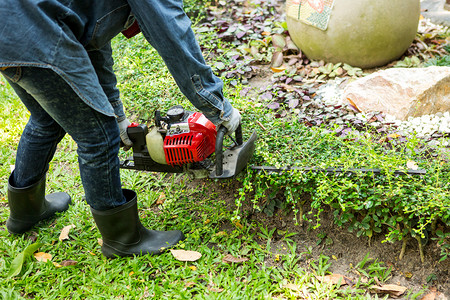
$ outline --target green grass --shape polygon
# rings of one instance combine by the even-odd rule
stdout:
[[[322,188],[312,204],[346,204],[348,212],[368,204],[363,201],[351,206],[351,199],[344,203],[331,201],[333,195],[339,195],[343,188],[326,176],[261,176],[255,179],[251,173],[245,174],[238,183],[230,181],[193,180],[184,175],[173,175],[121,170],[123,186],[137,191],[140,215],[145,226],[154,229],[181,229],[188,238],[177,248],[198,251],[203,255],[199,261],[189,263],[176,261],[169,252],[155,257],[148,256],[110,260],[101,255],[98,239],[101,238],[83,196],[76,155],[76,145],[70,137],[65,137],[60,144],[48,174],[48,191],[68,191],[73,198],[73,204],[67,212],[52,220],[40,224],[31,232],[21,236],[9,236],[4,225],[9,214],[6,197],[7,189],[5,184],[1,184],[0,199],[0,298],[11,299],[23,298],[44,299],[140,299],[144,298],[167,299],[298,299],[371,299],[367,288],[377,280],[389,280],[390,269],[378,260],[353,262],[361,276],[352,288],[322,283],[316,276],[331,274],[333,261],[328,257],[295,244],[287,232],[282,239],[283,251],[275,248],[273,241],[274,228],[264,228],[260,224],[247,222],[245,218],[236,222],[236,213],[246,213],[221,200],[226,190],[230,199],[258,205],[262,203],[252,200],[271,199],[265,193],[271,184],[285,193],[287,201],[292,201],[301,187],[313,193],[310,183],[315,178]],[[405,164],[407,159],[413,158],[424,167],[436,167],[433,163],[406,147],[399,152],[385,150],[377,144],[364,139],[357,143],[336,138],[321,129],[311,129],[287,120],[276,120],[250,99],[239,97],[240,84],[234,89],[226,87],[226,94],[243,113],[246,135],[256,128],[260,136],[253,163],[286,164],[291,163],[329,166],[330,161],[337,165],[353,167],[364,163],[388,168]],[[159,56],[140,36],[128,41],[120,37],[114,40],[117,73],[123,100],[131,119],[145,122],[151,120],[155,109],[165,110],[172,105],[180,103],[192,108],[179,92]],[[10,165],[14,164],[15,150],[28,114],[9,86],[2,84],[0,88],[0,132],[1,152],[0,181],[5,183],[10,173]],[[20,273],[12,278],[7,276],[14,258],[35,241],[43,244],[38,251],[52,254],[52,262],[42,263],[31,257],[27,258]],[[425,187],[433,187],[436,195],[444,190],[442,178],[434,177]],[[226,254],[248,258],[247,262],[236,264],[225,263],[221,260]],[[61,242],[58,238],[63,226],[76,225],[71,231],[69,240]],[[408,291],[407,299],[417,299],[424,291]],[[370,187],[361,192],[377,194],[366,181],[362,179],[361,186]],[[63,267],[54,266],[68,260],[75,260],[77,265]],[[405,182],[406,189],[423,190],[418,184]],[[347,195],[353,195],[355,184],[349,181],[341,180],[349,185]],[[357,231],[366,226],[358,212],[355,218],[359,223]],[[261,122],[269,131],[264,131],[256,125],[256,121]],[[163,205],[156,203],[163,193],[165,198]],[[395,182],[388,176],[382,184]],[[249,186],[254,187],[253,194],[244,188]],[[294,160],[292,153],[302,154]]]
[[[139,196],[140,215],[145,226],[155,229],[182,229],[188,239],[177,248],[198,251],[203,255],[200,260],[190,263],[176,261],[169,252],[155,257],[148,256],[110,260],[102,257],[98,241],[101,237],[97,230],[87,205],[82,199],[83,193],[76,158],[76,144],[67,136],[60,144],[48,174],[48,191],[68,191],[73,198],[73,204],[67,212],[54,219],[41,223],[29,233],[17,236],[9,235],[4,226],[8,213],[5,184],[0,191],[1,224],[0,237],[0,298],[7,299],[137,299],[147,298],[168,299],[259,299],[279,297],[293,299],[306,292],[312,300],[326,297],[348,299],[366,299],[367,284],[352,288],[339,288],[321,282],[314,276],[327,274],[320,261],[312,262],[309,268],[302,268],[299,263],[311,254],[292,243],[287,234],[284,243],[286,251],[281,253],[271,248],[271,232],[258,229],[258,224],[243,223],[237,228],[230,223],[232,211],[216,199],[231,182],[194,181],[183,175],[178,176],[121,170],[124,187],[135,189]],[[0,127],[2,148],[1,181],[6,182],[11,166],[14,162],[14,154],[21,131],[27,120],[27,112],[8,86],[2,85],[0,91],[2,98],[0,113],[3,121]],[[13,259],[35,241],[43,244],[37,251],[52,254],[52,262],[39,262],[33,257],[27,257],[18,276],[8,277]],[[221,261],[227,253],[237,257],[247,257],[248,261],[241,264],[230,264]],[[62,242],[57,239],[63,227],[72,224],[77,226],[70,231],[70,239]],[[77,265],[58,267],[52,263],[61,264],[65,260],[75,260]],[[166,199],[162,206],[155,203],[163,192]]]

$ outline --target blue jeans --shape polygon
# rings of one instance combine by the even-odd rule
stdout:
[[[1,72],[12,87],[31,114],[20,140],[17,151],[13,181],[15,187],[26,187],[40,180],[48,170],[49,163],[53,158],[57,145],[67,132],[74,139],[78,146],[77,150],[80,174],[85,193],[87,203],[96,210],[106,210],[124,204],[125,199],[122,193],[119,169],[119,160],[118,155],[120,140],[118,125],[116,119],[97,112],[82,101],[73,90],[60,76],[50,69],[30,67],[11,67]]]
[[[191,103],[216,125],[231,119],[232,107],[228,99],[224,98],[222,91],[223,82],[214,75],[211,69],[205,62],[199,45],[191,28],[191,22],[183,10],[183,0],[90,0],[62,1],[36,0],[30,1],[0,0],[0,32],[9,34],[0,34],[0,67],[25,66],[38,66],[52,69],[64,78],[87,104],[105,114],[122,116],[112,65],[109,43],[111,39],[125,29],[126,24],[131,24],[130,11],[134,14],[145,37],[160,54],[181,90]],[[109,102],[117,103],[115,112]],[[97,80],[100,84],[93,85]]]

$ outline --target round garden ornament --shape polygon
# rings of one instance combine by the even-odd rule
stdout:
[[[370,68],[384,65],[402,56],[414,40],[417,31],[420,14],[420,0],[286,0],[287,25],[291,38],[309,59],[316,60],[322,60],[334,63],[342,62],[357,67]]]

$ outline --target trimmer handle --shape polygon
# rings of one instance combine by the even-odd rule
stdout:
[[[215,150],[216,160],[216,176],[221,176],[223,173],[223,141],[224,137],[228,131],[227,127],[222,126],[221,125],[217,131],[216,140]],[[242,130],[242,127],[240,123],[239,125],[235,131],[235,135],[237,146],[239,146],[243,144]]]

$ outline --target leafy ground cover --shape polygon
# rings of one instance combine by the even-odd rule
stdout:
[[[351,118],[342,123],[336,121],[343,118],[349,107],[331,107],[318,102],[318,88],[332,79],[363,76],[368,70],[309,61],[290,41],[284,24],[280,1],[186,1],[186,9],[196,20],[195,29],[207,60],[225,81],[225,93],[242,113],[245,135],[256,129],[259,137],[253,165],[337,167],[343,169],[374,167],[382,169],[383,176],[364,173],[295,172],[282,174],[247,171],[236,180],[218,181],[192,179],[185,175],[177,176],[122,170],[123,185],[138,192],[140,212],[144,225],[156,229],[182,229],[188,239],[176,249],[196,251],[202,255],[197,261],[180,261],[169,252],[157,257],[144,257],[109,260],[101,256],[99,235],[85,203],[77,166],[74,141],[67,137],[61,143],[48,175],[48,191],[68,190],[74,199],[74,204],[67,213],[43,224],[24,236],[11,236],[2,227],[0,247],[0,293],[4,299],[24,298],[47,299],[140,299],[147,298],[168,299],[181,298],[214,299],[365,299],[400,296],[407,299],[420,299],[425,295],[436,296],[449,291],[449,201],[448,148],[443,146],[448,137],[441,134],[429,139],[398,135],[394,128],[383,123],[382,114],[373,114],[362,124]],[[141,36],[129,40],[119,37],[114,40],[117,72],[123,99],[132,120],[151,123],[155,109],[165,110],[176,103],[194,109],[179,92],[160,58]],[[0,82],[1,120],[14,120],[1,123],[1,154],[0,179],[6,183],[14,157],[14,152],[28,113],[5,83]],[[388,66],[446,65],[448,52],[448,28],[424,29],[404,57]],[[0,220],[3,225],[8,217],[6,186],[1,186]],[[391,171],[417,167],[427,170],[427,176],[396,175]],[[318,114],[312,106],[317,106],[324,111]]]

